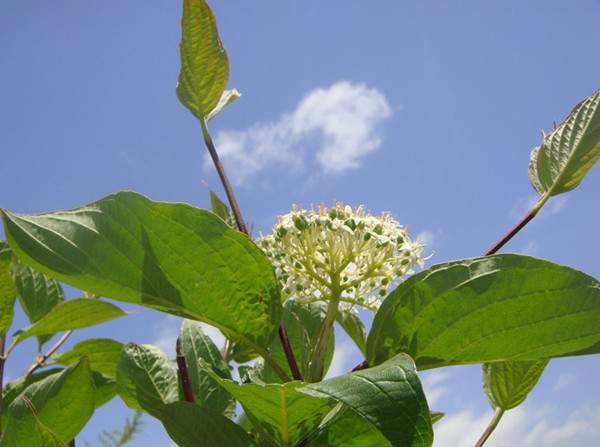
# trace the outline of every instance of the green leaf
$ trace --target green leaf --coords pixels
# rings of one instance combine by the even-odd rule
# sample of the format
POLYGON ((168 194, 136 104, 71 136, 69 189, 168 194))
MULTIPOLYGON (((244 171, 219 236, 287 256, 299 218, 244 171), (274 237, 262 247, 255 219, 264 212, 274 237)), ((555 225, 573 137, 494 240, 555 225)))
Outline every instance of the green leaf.
POLYGON ((163 406, 161 420, 169 435, 179 447, 213 447, 217 446, 238 447, 247 447, 255 445, 252 439, 242 428, 225 417, 204 407, 185 402, 177 402, 163 406))
POLYGON ((407 354, 399 354, 378 366, 351 373, 321 382, 307 385, 297 391, 313 396, 324 398, 332 398, 344 404, 378 428, 393 446, 429 446, 434 442, 428 405, 415 369, 414 361, 407 354))
POLYGON ((271 384, 261 385, 252 383, 239 385, 232 381, 220 378, 217 374, 207 367, 206 370, 219 384, 239 401, 255 426, 258 430, 268 433, 269 437, 282 447, 293 446, 316 428, 321 420, 333 408, 333 403, 329 400, 318 399, 298 392, 298 388, 304 384, 297 382, 289 382, 285 384, 271 384))
POLYGON ((443 412, 432 411, 430 414, 432 424, 434 424, 442 419, 445 415, 445 413, 443 412))
POLYGON ((197 404, 204 405, 218 413, 223 413, 232 418, 235 414, 235 399, 216 382, 205 370, 204 364, 208 363, 221 378, 231 379, 231 373, 228 366, 223 359, 219 350, 208 336, 204 334, 198 324, 188 320, 184 320, 180 333, 181 348, 186 360, 192 388, 197 404))
POLYGON ((66 443, 61 440, 55 433, 43 424, 38 420, 36 422, 36 429, 38 437, 38 447, 68 447, 66 443))
POLYGON ((376 315, 367 342, 368 362, 373 366, 400 352, 409 353, 415 360, 418 367, 424 369, 452 365, 512 360, 537 360, 542 358, 600 352, 600 284, 594 278, 573 269, 523 255, 504 254, 456 261, 437 265, 412 277, 398 286, 386 299, 376 315))
POLYGON ((347 311, 341 310, 337 315, 336 320, 360 350, 363 355, 366 355, 366 329, 360 317, 351 311, 347 311))
POLYGON ((135 303, 180 316, 203 321, 216 327, 229 337, 238 338, 251 345, 262 355, 268 355, 265 349, 279 324, 281 312, 278 284, 271 265, 259 248, 243 234, 229 227, 213 213, 186 205, 155 202, 135 193, 122 192, 75 210, 31 216, 18 215, 4 212, 5 228, 9 244, 23 262, 66 283, 95 294, 117 300, 135 303))
POLYGON ((241 97, 240 93, 236 88, 224 91, 218 103, 212 111, 207 115, 206 120, 207 122, 214 118, 218 114, 228 105, 241 97))
POLYGON ((600 158, 600 89, 578 104, 562 124, 549 134, 544 136, 542 145, 532 150, 529 168, 529 176, 533 186, 542 195, 548 197, 569 191, 578 186, 586 174, 600 158))
POLYGON ((96 371, 92 371, 92 378, 94 383, 95 397, 95 408, 99 408, 110 401, 115 397, 117 393, 116 386, 116 381, 114 378, 106 376, 96 371))
MULTIPOLYGON (((55 280, 42 273, 35 270, 23 264, 16 259, 13 263, 13 274, 20 304, 28 318, 29 322, 33 324, 49 313, 52 308, 58 304, 64 301, 64 293, 60 284, 55 280)), ((38 336, 38 349, 41 349, 42 345, 51 338, 53 334, 38 336)))
MULTIPOLYGON (((303 304, 289 298, 283 305, 283 320, 294 355, 303 377, 308 376, 311 351, 317 340, 319 331, 326 314, 327 305, 322 302, 303 304)), ((271 342, 270 351, 272 356, 278 364, 287 371, 289 371, 286 354, 278 337, 271 342)), ((328 342, 325 363, 325 372, 329 366, 333 357, 335 345, 335 338, 332 330, 328 342)), ((268 383, 279 382, 281 381, 268 365, 264 365, 262 373, 263 380, 268 383)))
POLYGON ((85 340, 75 344, 71 350, 54 357, 53 360, 57 363, 65 365, 70 365, 78 361, 82 356, 86 356, 89 360, 91 369, 112 378, 116 377, 116 369, 118 360, 120 356, 123 344, 115 340, 111 339, 98 338, 85 340))
POLYGON ((182 33, 180 45, 180 55, 181 67, 176 91, 179 99, 198 119, 203 120, 216 108, 222 96, 228 81, 229 69, 228 57, 220 39, 215 18, 207 3, 203 0, 184 0, 183 4, 182 27, 182 33))
POLYGON ((526 398, 529 393, 537 383, 549 361, 547 360, 538 360, 536 361, 508 362, 502 362, 490 363, 482 365, 484 388, 489 401, 493 409, 500 408, 503 410, 508 410, 519 406, 526 398))
POLYGON ((381 431, 366 419, 360 416, 348 407, 344 406, 331 420, 324 423, 307 444, 311 447, 385 447, 391 446, 390 442, 384 437, 381 431))
POLYGON ((213 212, 223 220, 228 225, 233 228, 235 228, 235 219, 230 209, 211 189, 209 192, 211 204, 211 208, 213 212))
POLYGON ((53 368, 38 372, 37 372, 27 376, 22 376, 11 382, 5 384, 2 395, 2 400, 0 406, 0 429, 4 424, 8 407, 13 401, 19 395, 30 385, 40 381, 51 375, 60 373, 65 370, 61 368, 53 368))
POLYGON ((13 319, 14 305, 16 297, 16 290, 11 273, 10 262, 10 251, 4 241, 0 241, 0 336, 4 336, 10 327, 13 319))
POLYGON ((56 306, 45 316, 32 325, 15 336, 15 342, 21 342, 30 337, 40 335, 53 334, 59 331, 71 330, 91 326, 115 319, 127 315, 122 310, 110 303, 95 299, 80 298, 62 302, 56 306))
POLYGON ((35 446, 40 445, 36 428, 37 421, 49 428, 62 442, 70 442, 83 428, 91 416, 94 410, 94 388, 91 371, 87 361, 84 357, 79 363, 68 368, 59 374, 53 374, 27 387, 9 406, 5 429, 0 440, 0 447, 12 447, 35 446))
POLYGON ((162 407, 166 404, 178 401, 179 397, 178 380, 176 371, 164 353, 155 346, 130 343, 123 348, 117 367, 117 392, 126 404, 131 408, 144 411, 153 416, 159 418, 162 407))

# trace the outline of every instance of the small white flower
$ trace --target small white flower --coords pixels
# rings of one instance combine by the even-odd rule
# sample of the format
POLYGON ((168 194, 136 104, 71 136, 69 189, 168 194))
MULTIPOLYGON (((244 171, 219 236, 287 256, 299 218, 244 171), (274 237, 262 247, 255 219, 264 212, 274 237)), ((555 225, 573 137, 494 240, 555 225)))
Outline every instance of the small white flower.
POLYGON ((305 210, 294 207, 290 213, 280 216, 271 234, 260 238, 258 242, 273 264, 286 296, 304 302, 326 300, 332 297, 339 297, 341 308, 356 310, 356 305, 375 311, 390 288, 406 275, 412 273, 412 267, 416 264, 423 265, 422 245, 418 242, 410 240, 405 229, 388 213, 375 216, 368 214, 362 206, 355 209, 340 203, 335 203, 330 209, 322 205, 315 209, 305 210))

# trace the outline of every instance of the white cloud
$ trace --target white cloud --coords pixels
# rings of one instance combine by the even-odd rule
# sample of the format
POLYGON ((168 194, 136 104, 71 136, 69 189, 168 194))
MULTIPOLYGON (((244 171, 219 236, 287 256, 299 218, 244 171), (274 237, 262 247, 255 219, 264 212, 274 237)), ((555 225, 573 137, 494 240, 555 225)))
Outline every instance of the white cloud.
MULTIPOLYGON (((175 358, 175 344, 180 330, 182 319, 174 316, 167 316, 155 325, 156 337, 152 343, 154 345, 158 347, 166 353, 169 358, 175 358)), ((225 339, 221 332, 217 329, 204 323, 198 323, 205 334, 209 336, 218 348, 221 348, 225 339)))
POLYGON ((429 405, 432 410, 437 411, 435 407, 443 396, 447 393, 448 387, 442 385, 449 377, 448 373, 440 369, 437 369, 422 373, 422 385, 429 405))
POLYGON ((576 377, 574 374, 568 373, 564 373, 559 375, 555 384, 553 388, 554 391, 559 391, 567 387, 572 384, 576 382, 576 377))
POLYGON ((362 355, 354 343, 351 340, 347 339, 337 344, 334 353, 330 367, 326 375, 326 378, 332 378, 349 372, 357 363, 357 359, 360 359, 362 355))
MULTIPOLYGON (((559 408, 534 408, 530 406, 523 406, 506 413, 498 427, 487 442, 485 447, 500 447, 516 445, 523 447, 543 446, 548 447, 581 447, 590 445, 600 434, 600 408, 591 408, 575 411, 565 417, 559 408)), ((465 410, 456 414, 448 415, 435 425, 435 438, 434 447, 457 446, 457 447, 474 445, 491 418, 490 410, 477 416, 473 411, 465 410)))
POLYGON ((537 242, 534 240, 530 240, 520 251, 519 249, 519 253, 530 256, 537 256, 539 251, 537 242))
MULTIPOLYGON (((286 167, 288 171, 297 172, 303 168, 307 159, 316 163, 323 173, 337 173, 359 167, 363 157, 377 149, 381 143, 381 138, 376 131, 377 126, 392 113, 386 97, 377 89, 345 81, 340 81, 327 88, 319 88, 308 92, 291 113, 283 114, 278 121, 269 123, 258 123, 244 131, 219 131, 215 139, 216 146, 234 182, 238 183, 270 166, 286 167)), ((210 168, 212 162, 206 156, 205 167, 210 168)))

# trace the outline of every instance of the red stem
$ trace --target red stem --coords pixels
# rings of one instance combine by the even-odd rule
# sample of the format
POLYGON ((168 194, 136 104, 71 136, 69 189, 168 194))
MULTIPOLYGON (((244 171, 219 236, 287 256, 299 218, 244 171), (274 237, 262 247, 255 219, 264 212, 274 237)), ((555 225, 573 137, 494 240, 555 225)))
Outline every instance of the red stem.
MULTIPOLYGON (((205 144, 218 174, 227 197, 239 231, 249 236, 249 232, 243 218, 232 188, 219 157, 211 137, 205 123, 201 123, 205 144)), ((287 360, 293 379, 302 381, 303 379, 292 349, 289 340, 285 326, 281 321, 279 328, 279 338, 286 356, 287 360)))
POLYGON ((195 402, 195 398, 193 392, 189 375, 186 359, 181 350, 181 342, 178 336, 176 343, 176 359, 178 367, 178 372, 180 379, 183 391, 185 401, 193 403, 195 402))

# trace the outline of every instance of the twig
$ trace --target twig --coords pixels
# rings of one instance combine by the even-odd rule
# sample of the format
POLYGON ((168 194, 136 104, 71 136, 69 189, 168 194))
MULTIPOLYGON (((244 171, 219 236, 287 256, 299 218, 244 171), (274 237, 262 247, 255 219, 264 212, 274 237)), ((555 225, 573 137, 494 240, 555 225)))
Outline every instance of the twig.
MULTIPOLYGON (((215 168, 218 174, 224 189, 239 231, 249 236, 248 229, 243 218, 232 188, 208 130, 205 120, 200 120, 204 141, 215 168)), ((303 379, 292 349, 289 340, 285 326, 281 321, 278 332, 281 344, 285 353, 292 376, 296 380, 302 381, 303 379)))
POLYGON ((482 447, 497 426, 504 413, 504 410, 500 408, 496 408, 492 419, 475 445, 475 447, 482 447))
POLYGON ((201 119, 201 126, 205 144, 218 174, 227 197, 239 231, 248 235, 249 233, 246 225, 244 221, 238 204, 229 181, 219 157, 205 122, 201 119))
POLYGON ((176 343, 176 359, 178 367, 178 372, 182 387, 185 401, 193 403, 195 402, 195 399, 192 388, 186 361, 186 359, 182 352, 180 339, 178 336, 176 343))
POLYGON ((279 326, 278 332, 281 344, 285 353, 288 364, 289 364, 292 377, 296 380, 302 381, 303 379, 302 375, 299 369, 291 347, 285 326, 282 322, 279 326))
MULTIPOLYGON (((5 351, 6 336, 2 335, 0 338, 0 417, 1 415, 2 407, 3 385, 3 377, 5 361, 6 359, 4 349, 5 351)), ((0 425, 0 434, 1 432, 1 424, 0 425)), ((0 421, 1 422, 1 417, 0 421)))
POLYGON ((35 361, 29 368, 25 374, 25 377, 28 377, 30 375, 43 365, 50 356, 51 356, 60 348, 73 332, 73 330, 69 330, 64 333, 49 350, 40 357, 38 357, 35 361))
POLYGON ((532 208, 525 216, 496 243, 486 251, 482 254, 485 256, 493 255, 517 234, 530 221, 537 215, 538 209, 532 208))

